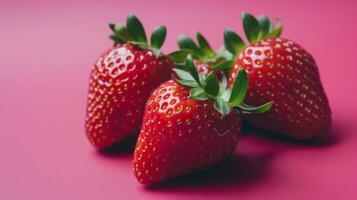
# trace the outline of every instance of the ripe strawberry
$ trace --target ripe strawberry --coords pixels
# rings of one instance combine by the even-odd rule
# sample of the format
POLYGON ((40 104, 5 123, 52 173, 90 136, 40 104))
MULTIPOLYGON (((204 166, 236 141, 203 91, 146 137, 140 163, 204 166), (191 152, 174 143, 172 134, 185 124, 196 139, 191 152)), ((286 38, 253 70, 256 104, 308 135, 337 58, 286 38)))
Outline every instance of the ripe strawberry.
MULTIPOLYGON (((226 83, 223 82, 219 83, 213 71, 207 76, 199 76, 194 65, 191 57, 189 55, 186 62, 186 71, 178 69, 174 69, 179 79, 167 81, 154 90, 146 105, 142 127, 137 143, 134 155, 133 168, 135 175, 140 183, 145 184, 149 184, 208 167, 217 163, 232 153, 237 145, 240 133, 240 112, 231 108, 239 106, 244 98, 247 87, 247 76, 244 70, 241 70, 237 78, 239 86, 235 85, 232 90, 226 88, 226 83)), ((263 112, 271 107, 270 103, 256 109, 255 112, 263 112)))
POLYGON ((246 70, 249 76, 249 82, 248 95, 245 102, 254 105, 258 105, 263 102, 269 101, 273 101, 273 106, 271 110, 261 115, 254 116, 248 115, 244 116, 249 122, 257 127, 289 136, 296 139, 310 139, 326 133, 329 129, 331 124, 331 113, 327 98, 321 83, 317 66, 312 56, 302 47, 291 40, 280 38, 282 28, 280 21, 276 28, 273 28, 273 24, 267 17, 263 16, 258 19, 247 13, 243 13, 243 20, 244 30, 251 44, 247 46, 243 43, 242 39, 232 31, 225 30, 225 46, 232 54, 236 55, 236 64, 230 73, 229 80, 231 85, 239 69, 242 68, 246 70))
POLYGON ((87 137, 94 146, 98 148, 103 148, 120 141, 139 130, 146 101, 150 95, 151 91, 156 88, 159 84, 170 79, 173 63, 168 56, 163 55, 159 50, 165 40, 166 34, 166 28, 161 26, 154 30, 151 36, 151 46, 148 45, 144 29, 140 21, 134 15, 129 15, 127 19, 127 28, 120 25, 109 24, 114 33, 110 37, 115 41, 115 45, 102 55, 94 66, 91 72, 85 125, 87 137))

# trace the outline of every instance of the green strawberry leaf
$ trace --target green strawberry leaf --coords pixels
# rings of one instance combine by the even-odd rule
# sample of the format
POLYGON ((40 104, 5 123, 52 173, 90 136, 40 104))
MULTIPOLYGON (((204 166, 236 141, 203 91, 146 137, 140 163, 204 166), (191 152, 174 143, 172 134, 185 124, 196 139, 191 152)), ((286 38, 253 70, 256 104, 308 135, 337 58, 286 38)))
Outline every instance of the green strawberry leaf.
POLYGON ((199 47, 203 53, 209 57, 215 56, 214 55, 215 53, 214 52, 207 41, 203 36, 203 35, 198 32, 196 32, 196 37, 199 44, 199 47))
POLYGON ((185 35, 181 35, 177 41, 178 45, 179 45, 180 49, 190 49, 192 52, 192 54, 195 59, 199 59, 204 57, 204 53, 201 50, 191 38, 185 35))
POLYGON ((214 107, 218 112, 224 116, 228 114, 229 114, 230 110, 230 108, 227 102, 223 99, 219 97, 219 98, 214 99, 214 107))
POLYGON ((199 87, 194 87, 196 88, 192 88, 190 91, 189 99, 190 98, 191 98, 199 100, 208 100, 209 98, 206 93, 203 89, 199 87))
POLYGON ((246 95, 248 86, 248 76, 245 70, 241 68, 240 68, 233 84, 231 95, 229 100, 229 104, 231 107, 235 107, 240 105, 243 101, 246 95))
POLYGON ((224 60, 232 60, 234 58, 233 54, 231 54, 224 46, 222 47, 217 51, 215 55, 216 59, 216 60, 220 58, 222 58, 224 60))
POLYGON ((233 60, 226 60, 228 61, 224 61, 219 63, 211 68, 214 71, 218 71, 231 70, 233 67, 235 63, 235 61, 233 60))
POLYGON ((135 42, 143 43, 147 44, 147 40, 144 28, 142 24, 138 18, 135 15, 129 14, 127 18, 127 25, 126 23, 128 34, 132 37, 135 42))
POLYGON ((254 106, 248 105, 242 102, 238 107, 244 112, 247 113, 258 114, 263 113, 267 111, 272 107, 273 103, 274 102, 269 102, 264 104, 260 106, 254 106))
POLYGON ((165 26, 158 26, 153 32, 151 36, 150 43, 152 48, 160 49, 162 46, 165 40, 167 31, 165 26))
POLYGON ((206 78, 204 87, 204 91, 210 96, 214 98, 218 96, 220 90, 220 86, 217 78, 215 74, 215 72, 211 71, 206 78))
POLYGON ((277 23, 275 28, 270 32, 269 36, 273 37, 275 38, 280 37, 280 36, 282 32, 282 28, 283 24, 281 20, 280 19, 276 19, 277 23))
POLYGON ((190 73, 184 70, 176 68, 173 68, 173 70, 178 77, 182 80, 184 80, 195 81, 195 80, 190 73))
POLYGON ((227 29, 225 30, 224 31, 224 45, 227 50, 232 54, 235 56, 237 55, 246 47, 243 40, 233 31, 227 29))
POLYGON ((108 37, 110 37, 110 39, 114 41, 114 42, 118 44, 122 44, 126 43, 126 41, 118 35, 114 34, 112 34, 108 37))
POLYGON ((260 30, 258 38, 261 39, 265 38, 269 33, 272 30, 273 26, 273 25, 267 16, 263 15, 258 18, 259 27, 260 25, 260 30))
POLYGON ((188 54, 186 58, 185 65, 184 64, 185 69, 189 72, 195 81, 200 85, 201 85, 200 79, 195 66, 193 62, 193 59, 191 54, 188 54))
POLYGON ((193 88, 194 87, 198 87, 198 86, 197 82, 189 80, 181 80, 176 78, 172 78, 175 82, 181 85, 186 86, 193 88))
POLYGON ((109 23, 109 27, 114 33, 115 31, 115 24, 113 23, 109 23))
POLYGON ((188 54, 192 53, 192 50, 188 49, 180 49, 182 50, 175 51, 168 54, 168 56, 173 62, 178 64, 180 63, 184 63, 188 54))
POLYGON ((119 35, 125 39, 126 40, 132 40, 131 36, 130 36, 126 27, 120 24, 116 24, 114 27, 114 33, 118 34, 119 35))
MULTIPOLYGON (((144 49, 149 48, 147 43, 140 42, 136 41, 129 41, 129 43, 139 46, 139 47, 144 49)), ((151 50, 153 50, 152 48, 151 50)), ((155 51, 154 53, 156 53, 155 51)))
POLYGON ((110 23, 109 25, 110 29, 114 32, 110 35, 110 38, 116 43, 123 44, 131 40, 133 40, 132 39, 127 31, 126 27, 125 27, 120 24, 116 24, 110 23))
POLYGON ((259 24, 256 18, 250 14, 246 12, 244 12, 242 13, 243 23, 243 27, 245 34, 247 37, 250 43, 253 43, 257 41, 260 30, 259 24))
POLYGON ((178 44, 181 49, 190 49, 194 50, 198 49, 197 45, 195 43, 192 39, 185 35, 181 35, 177 41, 178 44))

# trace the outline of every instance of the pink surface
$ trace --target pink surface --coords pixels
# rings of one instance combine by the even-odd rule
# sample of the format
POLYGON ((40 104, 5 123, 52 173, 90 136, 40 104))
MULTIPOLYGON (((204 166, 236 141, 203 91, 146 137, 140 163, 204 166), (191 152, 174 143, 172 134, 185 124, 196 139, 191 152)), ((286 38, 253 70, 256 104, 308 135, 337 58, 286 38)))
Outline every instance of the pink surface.
POLYGON ((273 1, 262 3, 258 1, 222 1, 202 3, 185 1, 178 4, 161 1, 153 3, 126 1, 44 1, 31 0, 22 2, 12 1, 1 1, 0 12, 0 90, 1 94, 0 107, 0 199, 87 199, 250 199, 357 199, 357 161, 355 153, 357 147, 356 96, 356 45, 357 3, 352 1, 302 1, 273 1), (175 39, 182 33, 193 35, 196 30, 202 31, 216 49, 222 42, 222 32, 225 26, 241 32, 240 13, 245 10, 258 14, 266 13, 271 16, 280 16, 285 22, 284 36, 300 43, 316 58, 333 113, 333 126, 329 137, 316 144, 305 144, 265 137, 258 133, 249 133, 244 136, 232 158, 215 168, 153 187, 144 187, 135 180, 131 170, 131 149, 125 144, 110 152, 99 153, 91 147, 84 135, 83 124, 89 71, 97 56, 109 46, 107 21, 123 21, 129 12, 136 13, 150 30, 160 23, 168 25, 168 39, 164 49, 168 51, 176 49, 175 39))

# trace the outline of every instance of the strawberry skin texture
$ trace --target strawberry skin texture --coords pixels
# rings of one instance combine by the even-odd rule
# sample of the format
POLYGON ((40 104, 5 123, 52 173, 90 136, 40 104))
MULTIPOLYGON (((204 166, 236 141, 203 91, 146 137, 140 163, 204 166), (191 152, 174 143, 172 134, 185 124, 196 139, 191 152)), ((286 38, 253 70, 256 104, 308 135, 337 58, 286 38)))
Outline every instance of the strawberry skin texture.
POLYGON ((236 61, 236 65, 230 74, 229 79, 231 85, 240 67, 244 68, 247 72, 249 76, 249 84, 248 93, 245 102, 254 105, 258 105, 269 101, 273 101, 273 106, 268 112, 257 115, 248 115, 242 116, 256 127, 287 135, 296 139, 310 139, 323 134, 327 132, 331 125, 331 112, 325 92, 321 83, 317 66, 312 56, 299 45, 289 40, 280 38, 267 38, 251 45, 242 51, 236 61))
POLYGON ((149 99, 146 106, 142 127, 137 143, 133 161, 133 167, 134 173, 140 183, 145 184, 150 184, 208 167, 217 163, 232 153, 237 145, 240 133, 241 122, 239 112, 234 110, 228 115, 224 117, 214 109, 211 101, 200 101, 189 98, 189 88, 179 85, 171 80, 160 85, 153 93, 149 99))
POLYGON ((170 79, 170 74, 173 64, 166 56, 158 58, 152 51, 143 49, 131 44, 125 44, 123 45, 117 45, 110 49, 102 55, 94 66, 91 73, 90 78, 85 124, 86 134, 92 145, 98 148, 104 148, 120 141, 132 134, 140 128, 141 122, 146 100, 150 97, 150 92, 154 89, 161 83, 170 79))

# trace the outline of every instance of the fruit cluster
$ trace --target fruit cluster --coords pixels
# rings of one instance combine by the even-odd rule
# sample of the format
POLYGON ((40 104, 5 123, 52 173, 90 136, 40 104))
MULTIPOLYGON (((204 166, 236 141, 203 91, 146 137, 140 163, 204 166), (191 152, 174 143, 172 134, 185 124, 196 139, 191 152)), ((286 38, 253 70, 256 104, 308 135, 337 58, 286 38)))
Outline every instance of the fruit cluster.
POLYGON ((153 30, 149 43, 141 22, 133 15, 129 15, 125 26, 118 24, 109 24, 112 31, 110 38, 114 41, 114 46, 101 55, 93 68, 90 76, 88 100, 85 124, 86 134, 91 144, 100 149, 108 147, 140 131, 137 141, 133 161, 133 171, 139 183, 150 184, 208 167, 218 163, 233 152, 239 140, 242 120, 259 128, 302 140, 312 139, 327 133, 331 124, 331 113, 327 99, 321 83, 317 66, 312 56, 301 46, 290 40, 281 38, 282 24, 279 19, 274 24, 266 15, 256 18, 248 13, 243 13, 243 28, 249 44, 245 43, 240 36, 230 30, 224 30, 224 47, 217 51, 212 50, 208 42, 201 34, 197 33, 197 43, 187 36, 181 36, 178 40, 179 50, 166 55, 160 49, 166 37, 166 29, 163 25, 153 30))

